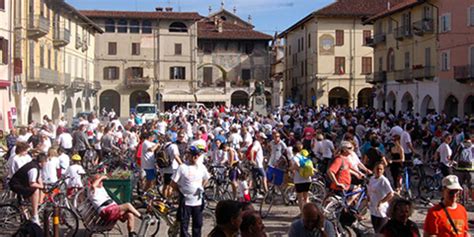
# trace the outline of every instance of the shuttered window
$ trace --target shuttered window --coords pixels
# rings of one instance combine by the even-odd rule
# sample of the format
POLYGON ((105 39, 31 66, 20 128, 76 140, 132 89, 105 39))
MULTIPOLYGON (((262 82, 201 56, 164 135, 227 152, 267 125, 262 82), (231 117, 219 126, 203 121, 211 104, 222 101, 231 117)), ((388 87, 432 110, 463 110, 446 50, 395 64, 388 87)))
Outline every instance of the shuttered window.
POLYGON ((363 40, 362 38, 363 45, 367 45, 367 39, 371 38, 372 35, 370 30, 364 30, 363 33, 363 40))
POLYGON ((1 63, 5 65, 8 64, 8 54, 9 50, 8 49, 9 47, 8 40, 4 39, 0 39, 0 55, 1 63))
POLYGON ((108 55, 116 55, 117 53, 117 43, 115 42, 109 42, 108 45, 108 55))
POLYGON ((105 67, 104 70, 104 80, 115 80, 119 79, 119 68, 117 67, 105 67))
POLYGON ((362 57, 362 74, 371 74, 372 72, 372 57, 362 57))
POLYGON ((344 45, 344 30, 336 30, 336 46, 340 46, 344 45))
POLYGON ((341 75, 345 74, 345 57, 335 57, 335 74, 337 75, 341 75))
POLYGON ((140 43, 132 43, 132 55, 140 55, 140 43))

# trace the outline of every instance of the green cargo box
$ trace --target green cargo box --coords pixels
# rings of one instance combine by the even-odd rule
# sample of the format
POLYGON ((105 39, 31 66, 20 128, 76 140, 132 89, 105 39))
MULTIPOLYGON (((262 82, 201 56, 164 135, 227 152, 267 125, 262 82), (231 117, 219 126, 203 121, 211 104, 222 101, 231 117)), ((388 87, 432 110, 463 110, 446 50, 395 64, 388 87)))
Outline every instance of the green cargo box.
POLYGON ((126 202, 131 202, 132 196, 132 190, 133 184, 131 179, 105 179, 107 180, 103 180, 103 185, 106 190, 111 198, 116 202, 119 204, 128 203, 126 202))

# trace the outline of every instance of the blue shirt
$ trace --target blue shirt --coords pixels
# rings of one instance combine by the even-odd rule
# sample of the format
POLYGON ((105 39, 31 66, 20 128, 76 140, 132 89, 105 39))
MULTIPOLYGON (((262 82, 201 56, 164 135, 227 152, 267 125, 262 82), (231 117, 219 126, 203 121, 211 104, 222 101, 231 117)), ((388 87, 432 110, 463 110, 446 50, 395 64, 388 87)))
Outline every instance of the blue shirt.
MULTIPOLYGON (((305 229, 302 219, 300 218, 292 223, 289 230, 288 237, 318 237, 322 236, 321 232, 318 230, 314 230, 312 231, 305 229)), ((324 223, 324 227, 326 234, 330 237, 334 237, 336 236, 334 227, 332 223, 327 220, 326 219, 324 223)))

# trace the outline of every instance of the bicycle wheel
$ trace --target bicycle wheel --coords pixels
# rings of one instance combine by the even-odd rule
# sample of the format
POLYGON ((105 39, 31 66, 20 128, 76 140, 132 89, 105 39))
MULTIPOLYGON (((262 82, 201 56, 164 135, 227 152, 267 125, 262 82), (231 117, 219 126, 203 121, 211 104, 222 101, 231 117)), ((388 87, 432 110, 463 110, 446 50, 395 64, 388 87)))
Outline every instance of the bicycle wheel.
POLYGON ((75 209, 79 209, 77 208, 86 200, 87 196, 87 191, 86 193, 85 189, 81 189, 75 194, 72 200, 71 206, 75 209))
POLYGON ((275 199, 276 194, 273 188, 264 196, 264 197, 260 205, 259 211, 262 218, 264 218, 268 217, 269 214, 273 205, 273 203, 275 199))
POLYGON ((152 225, 149 226, 147 230, 146 236, 153 236, 151 237, 157 236, 158 232, 159 232, 161 221, 161 217, 155 212, 151 212, 153 213, 147 213, 150 215, 154 218, 155 218, 156 222, 152 225))
POLYGON ((337 198, 333 196, 331 196, 326 199, 323 204, 323 213, 328 220, 336 220, 337 222, 337 213, 340 211, 341 207, 341 201, 337 198))
POLYGON ((434 178, 430 176, 427 176, 420 180, 418 187, 418 197, 424 201, 428 201, 433 199, 434 198, 435 182, 434 178))
POLYGON ((297 202, 297 194, 295 189, 295 185, 290 185, 285 189, 284 193, 285 197, 285 205, 295 205, 297 202))
POLYGON ((322 202, 326 196, 326 189, 323 183, 319 181, 315 182, 312 182, 310 188, 308 195, 311 202, 319 203, 323 203, 322 202))
POLYGON ((13 236, 20 228, 23 222, 25 221, 23 216, 20 211, 16 206, 9 204, 2 204, 4 205, 0 205, 0 226, 1 232, 7 236, 13 236))
MULTIPOLYGON (((75 236, 77 232, 79 223, 78 218, 74 211, 66 207, 59 207, 59 230, 60 236, 64 237, 75 236)), ((48 222, 50 226, 51 234, 55 234, 53 232, 54 216, 54 212, 51 212, 48 217, 48 222)))

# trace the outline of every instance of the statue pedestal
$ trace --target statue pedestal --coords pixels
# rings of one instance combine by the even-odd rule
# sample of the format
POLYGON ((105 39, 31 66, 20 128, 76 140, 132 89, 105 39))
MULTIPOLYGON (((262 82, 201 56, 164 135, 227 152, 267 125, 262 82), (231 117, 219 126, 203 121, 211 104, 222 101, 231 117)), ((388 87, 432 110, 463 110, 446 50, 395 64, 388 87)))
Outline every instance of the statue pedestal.
POLYGON ((266 100, 266 99, 265 95, 258 95, 260 96, 254 95, 252 101, 252 109, 254 113, 257 113, 262 115, 265 116, 267 115, 266 100))

